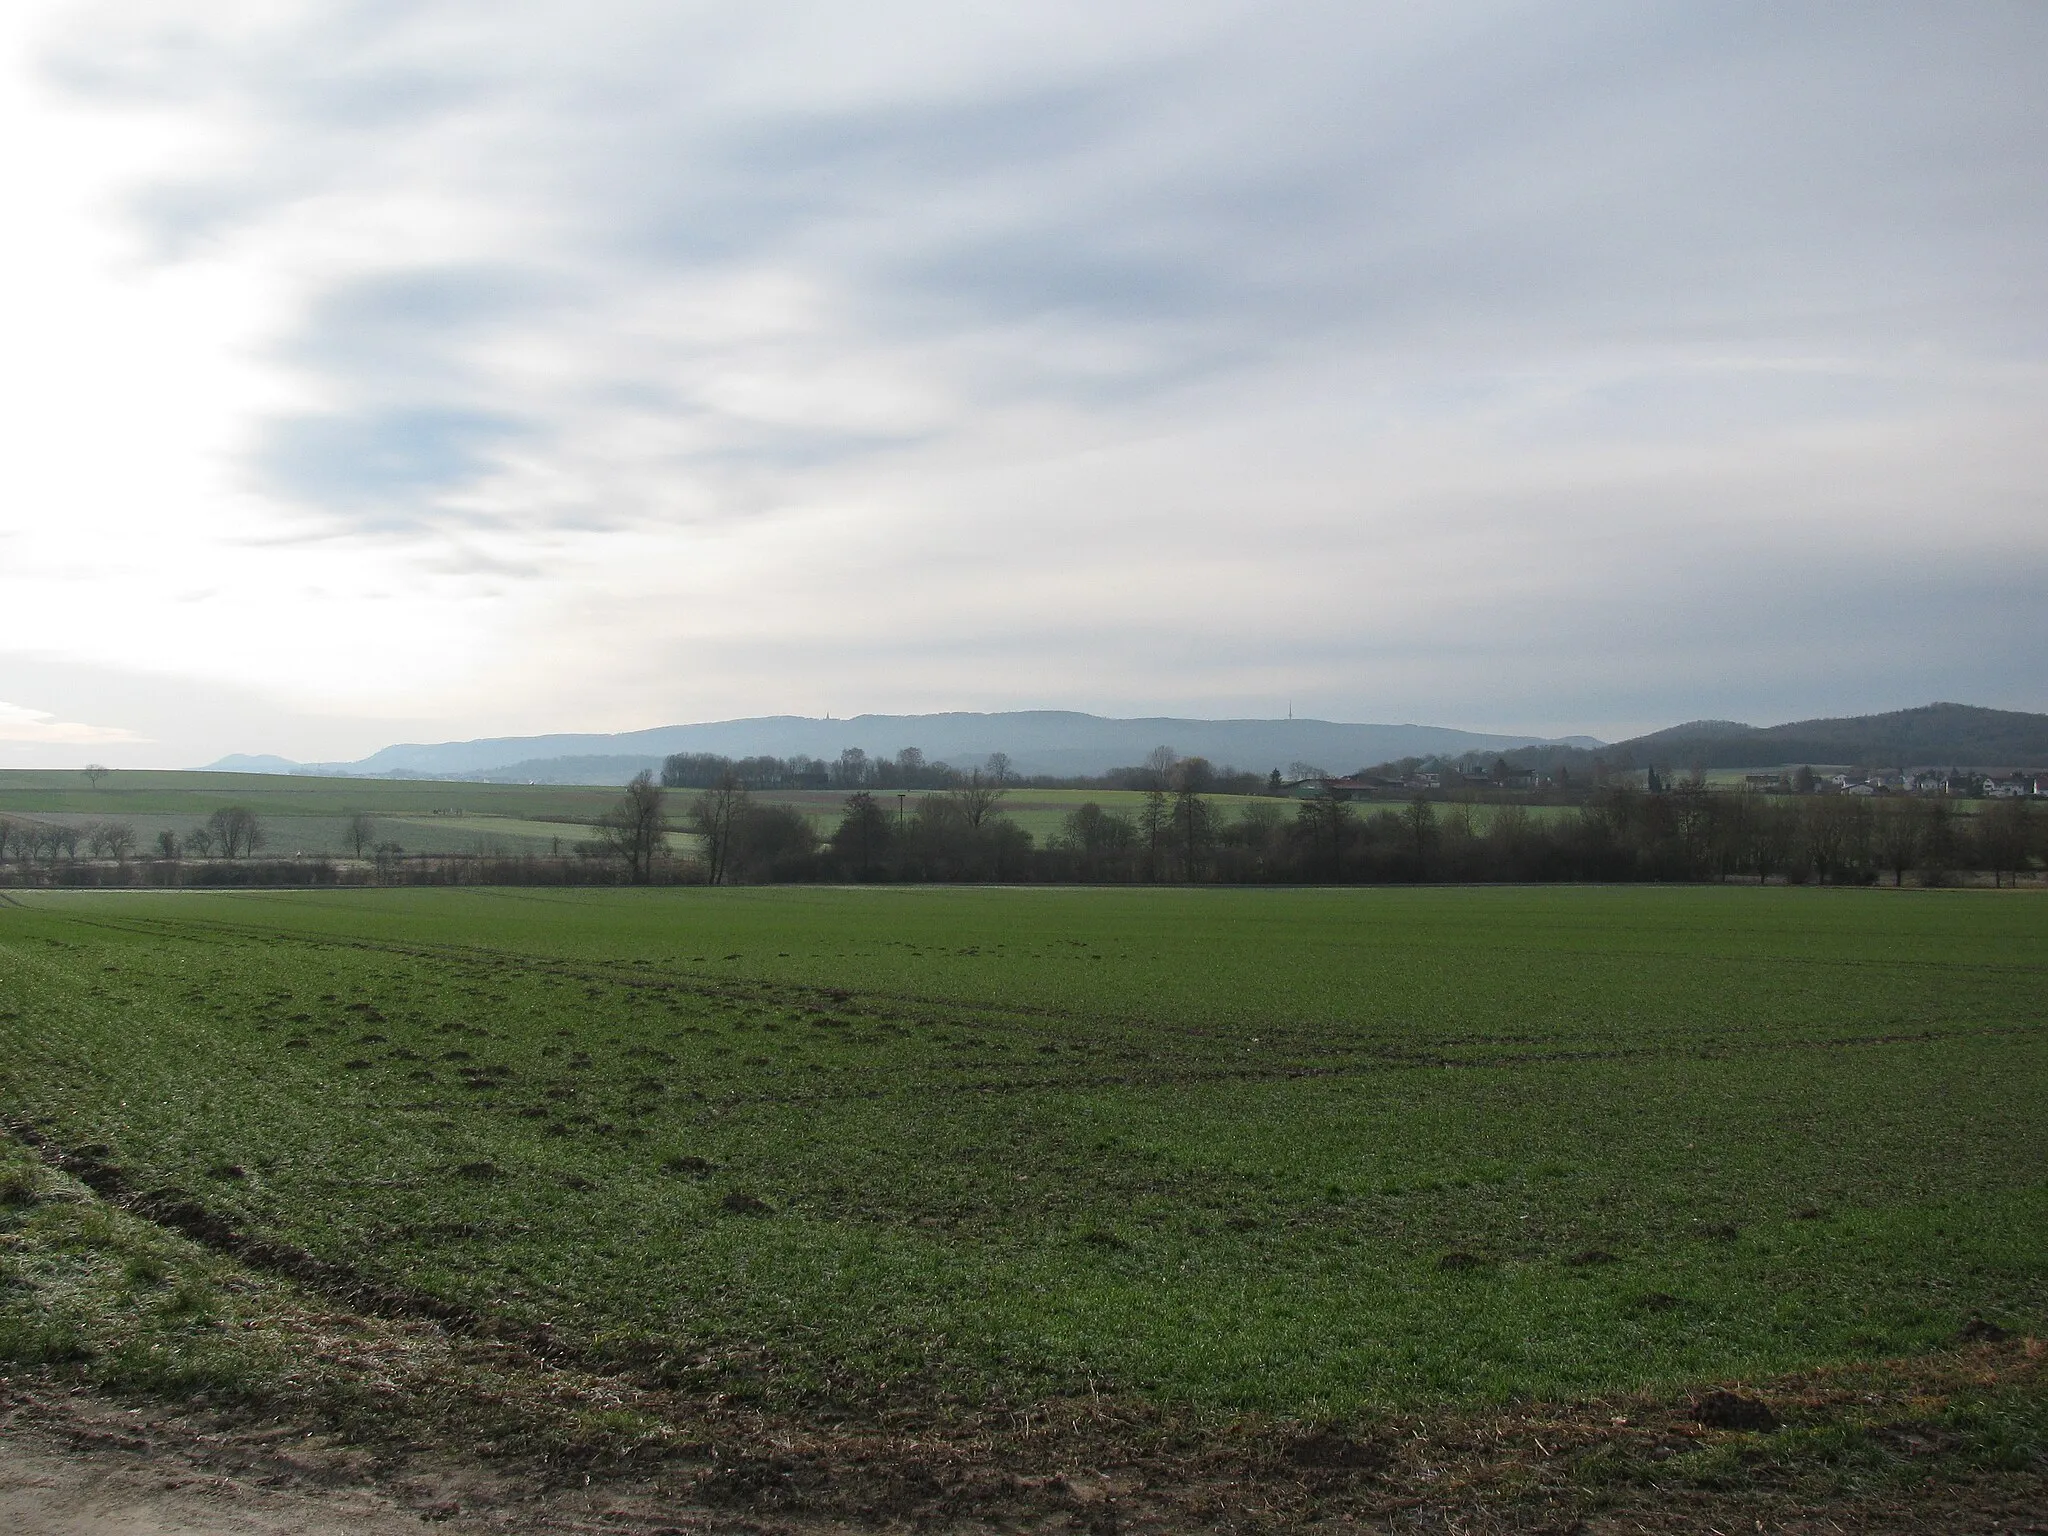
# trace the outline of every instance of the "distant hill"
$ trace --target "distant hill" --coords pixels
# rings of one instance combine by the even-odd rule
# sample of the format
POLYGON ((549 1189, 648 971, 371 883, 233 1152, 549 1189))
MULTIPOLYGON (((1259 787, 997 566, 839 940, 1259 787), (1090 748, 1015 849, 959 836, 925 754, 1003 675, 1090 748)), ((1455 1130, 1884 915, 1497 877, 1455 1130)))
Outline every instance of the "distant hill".
POLYGON ((231 754, 206 767, 208 771, 250 773, 259 774, 289 774, 302 771, 301 765, 291 760, 273 755, 231 754))
POLYGON ((1007 753, 1018 773, 1081 776, 1136 763, 1157 746, 1260 772, 1302 761, 1340 772, 1364 763, 1404 757, 1504 751, 1542 743, 1577 748, 1601 745, 1587 736, 1551 744, 1537 737, 1490 734, 1411 724, 1358 724, 1312 720, 1207 720, 1165 717, 1114 719, 1067 711, 857 716, 846 720, 783 716, 671 726, 618 734, 569 734, 391 746, 357 762, 301 765, 274 758, 228 758, 213 767, 237 766, 246 771, 317 771, 368 777, 424 775, 569 783, 619 782, 674 751, 835 759, 848 746, 889 758, 905 747, 918 747, 930 761, 975 767, 995 752, 1007 753))
POLYGON ((1667 765, 1676 768, 1767 768, 1800 764, 1834 764, 1876 767, 1933 766, 1982 767, 2048 765, 2048 714, 2005 711, 1951 703, 1934 704, 1876 715, 1808 720, 1761 728, 1728 721, 1695 721, 1616 744, 1601 755, 1622 766, 1667 765))
POLYGON ((623 785, 641 771, 660 772, 661 756, 596 754, 524 760, 501 767, 478 771, 464 777, 491 783, 577 785, 623 785))

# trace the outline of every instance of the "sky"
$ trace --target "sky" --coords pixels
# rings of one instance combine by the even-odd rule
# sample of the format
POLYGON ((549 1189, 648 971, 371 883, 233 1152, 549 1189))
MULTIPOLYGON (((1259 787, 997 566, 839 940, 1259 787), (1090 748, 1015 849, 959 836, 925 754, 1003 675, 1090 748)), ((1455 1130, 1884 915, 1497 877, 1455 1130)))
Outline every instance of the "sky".
POLYGON ((1727 0, 1693 4, 1063 3, 442 3, 438 0, 8 0, 0 26, 0 766, 193 766, 232 751, 340 761, 394 741, 613 729, 756 715, 1065 707, 1113 715, 1306 716, 1616 738, 1698 717, 1770 722, 1950 701, 2048 709, 2048 7, 1727 0))

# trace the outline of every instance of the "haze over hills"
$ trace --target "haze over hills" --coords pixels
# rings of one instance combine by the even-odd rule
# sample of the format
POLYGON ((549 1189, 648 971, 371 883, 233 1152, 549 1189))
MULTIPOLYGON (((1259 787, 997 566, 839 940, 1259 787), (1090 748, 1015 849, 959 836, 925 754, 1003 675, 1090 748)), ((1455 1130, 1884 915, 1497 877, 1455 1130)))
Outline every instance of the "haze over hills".
POLYGON ((2031 766, 2048 763, 2048 714, 1998 710, 1952 703, 1935 703, 1915 708, 1866 716, 1814 719, 1761 728, 1728 721, 1694 721, 1615 745, 1608 756, 1630 755, 1639 764, 1651 761, 1676 767, 1765 768, 1797 764, 1853 764, 1874 767, 1935 766, 2031 766))
POLYGON ((850 745, 881 757, 915 745, 930 759, 968 768, 1004 751, 1022 775, 1086 776, 1139 762, 1157 745, 1254 771, 1306 762, 1336 772, 1405 759, 1500 753, 1514 762, 1629 767, 1771 768, 1799 764, 2034 766, 2048 763, 2048 715, 1939 703, 1881 714, 1807 720, 1766 727, 1721 720, 1697 720, 1613 744, 1584 736, 1544 739, 1408 724, 1363 724, 1310 720, 1111 719, 1070 711, 864 715, 844 720, 778 716, 672 726, 618 734, 564 734, 390 746, 356 762, 304 764, 273 756, 232 755, 209 765, 214 770, 581 784, 618 784, 673 752, 835 758, 850 745))
POLYGON ((930 760, 974 767, 998 750, 1009 755, 1017 772, 1080 777, 1139 762, 1158 745, 1258 772, 1303 761, 1337 771, 1391 758, 1505 751, 1534 745, 1592 748, 1602 744, 1590 737, 1554 739, 1483 733, 1411 724, 1360 724, 1310 720, 1207 720, 1166 717, 1110 719, 1072 711, 860 715, 844 720, 781 716, 670 726, 619 734, 567 734, 391 746, 353 763, 300 764, 276 757, 230 756, 208 766, 219 770, 322 773, 374 777, 422 775, 567 783, 616 783, 676 752, 835 758, 848 746, 889 758, 905 747, 918 747, 930 760))

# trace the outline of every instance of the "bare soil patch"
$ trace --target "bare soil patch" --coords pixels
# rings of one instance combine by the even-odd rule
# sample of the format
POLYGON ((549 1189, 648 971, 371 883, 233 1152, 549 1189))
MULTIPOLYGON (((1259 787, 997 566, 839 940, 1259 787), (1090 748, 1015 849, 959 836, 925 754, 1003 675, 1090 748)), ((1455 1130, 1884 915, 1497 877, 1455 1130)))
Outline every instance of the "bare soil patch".
MULTIPOLYGON (((1635 1398, 1390 1417, 1368 1424, 1192 1426, 1113 1404, 1045 1404, 1024 1415, 903 1415, 898 1423, 835 1424, 769 1420, 708 1403, 663 1405, 680 1433, 635 1454, 573 1446, 499 1454, 463 1443, 462 1404, 453 1400, 446 1442, 341 1434, 301 1421, 111 1399, 53 1380, 0 1379, 0 1530, 75 1536, 389 1535, 414 1530, 664 1533, 902 1531, 982 1533, 1371 1531, 1622 1533, 1742 1529, 1792 1533, 1993 1531, 2048 1536, 2048 1470, 1958 1476, 1930 1461, 1928 1475, 1827 1489, 1752 1450, 1773 1436, 1718 1426, 1697 1400, 1635 1398), (1684 1459, 1734 1449, 1751 1472, 1733 1487, 1686 1481, 1684 1459), (1620 1458, 1674 1474, 1588 1482, 1588 1469, 1620 1458)), ((1782 1426, 1853 1408, 1875 1417, 1867 1433, 1902 1462, 1944 1455, 1944 1431, 1920 1417, 1948 1386, 2036 1380, 2044 1351, 2015 1342, 1897 1369, 1829 1373, 1745 1388, 1743 1402, 1766 1406, 1782 1426)))

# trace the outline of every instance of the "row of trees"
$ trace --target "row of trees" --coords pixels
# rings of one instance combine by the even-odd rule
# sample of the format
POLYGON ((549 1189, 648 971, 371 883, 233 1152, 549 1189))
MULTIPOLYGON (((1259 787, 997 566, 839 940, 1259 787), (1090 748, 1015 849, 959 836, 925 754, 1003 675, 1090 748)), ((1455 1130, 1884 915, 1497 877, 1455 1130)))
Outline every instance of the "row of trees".
MULTIPOLYGON (((847 748, 832 762, 801 755, 785 759, 766 755, 737 759, 709 753, 677 753, 665 758, 658 779, 662 788, 712 790, 730 781, 749 791, 788 789, 897 790, 946 790, 964 783, 971 775, 942 762, 929 762, 920 748, 904 748, 893 757, 870 757, 862 748, 847 748)), ((1002 783, 1015 777, 1007 754, 993 753, 979 772, 1002 783)))
MULTIPOLYGON (((924 854, 917 878, 976 878, 983 865, 955 844, 997 843, 1020 858, 1030 847, 1030 836, 995 814, 1008 785, 978 769, 956 780, 950 789, 920 796, 915 811, 907 814, 900 801, 893 814, 864 787, 847 796, 841 832, 831 841, 858 864, 857 878, 875 878, 883 870, 883 858, 907 828, 915 833, 912 843, 924 854)), ((690 800, 682 825, 697 839, 703 878, 710 884, 815 879, 830 873, 809 818, 792 806, 760 803, 735 764, 690 800)), ((585 855, 618 861, 636 883, 650 883, 668 854, 669 820, 664 786, 643 772, 628 785, 624 797, 596 825, 594 838, 582 847, 585 855)))
POLYGON ((1957 816, 1941 802, 1818 798, 1801 802, 1702 791, 1657 795, 1616 788, 1563 815, 1538 816, 1512 803, 1486 812, 1422 799, 1365 813, 1347 801, 1320 795, 1293 805, 1254 800, 1231 817, 1185 780, 1149 791, 1134 814, 1085 803, 1041 849, 1003 819, 974 829, 957 822, 942 801, 895 829, 854 796, 819 863, 836 878, 1230 882, 1583 881, 1775 879, 1837 883, 1942 883, 1963 871, 1984 871, 2006 884, 2048 856, 2048 828, 2025 801, 2003 802, 1975 817, 1957 816))
MULTIPOLYGON (((1003 812, 1010 784, 976 769, 948 788, 891 805, 865 787, 845 795, 836 828, 822 840, 798 808, 761 801, 734 768, 689 798, 679 825, 697 840, 696 859, 673 858, 667 791, 647 772, 637 777, 572 860, 441 861, 430 874, 375 836, 368 817, 354 817, 347 828, 360 873, 329 869, 325 878, 467 880, 489 863, 497 878, 523 883, 707 881, 716 884, 827 880, 875 881, 1281 882, 1756 880, 1940 884, 1971 870, 2008 884, 2048 857, 2048 823, 2027 800, 2000 801, 1972 817, 1939 800, 1723 793, 1686 783, 1662 794, 1610 787, 1578 807, 1539 814, 1517 803, 1481 808, 1422 799, 1374 810, 1325 794, 1294 802, 1253 798, 1230 815, 1214 796, 1215 773, 1206 762, 1155 754, 1134 810, 1083 803, 1042 846, 1003 812), (375 854, 374 871, 360 869, 366 850, 375 854)), ((133 827, 112 821, 72 826, 0 820, 0 860, 93 872, 78 855, 121 869, 137 852, 133 827)), ((162 833, 152 868, 190 854, 231 870, 264 845, 262 824, 244 807, 224 807, 180 838, 162 833)))
MULTIPOLYGON (((1202 760, 1160 757, 1132 813, 1084 803, 1042 846, 1001 812, 1009 787, 977 770, 951 789, 891 807, 866 788, 846 795, 837 828, 821 843, 800 811, 758 801, 734 772, 692 798, 683 823, 698 838, 702 878, 712 884, 829 879, 864 881, 1067 880, 1097 882, 1699 881, 1738 878, 1835 883, 1941 883, 1962 871, 1984 871, 2006 884, 2048 856, 2048 827, 2025 800, 2004 801, 1975 816, 1959 816, 1943 801, 1816 797, 1793 800, 1684 785, 1663 794, 1612 787, 1572 811, 1539 816, 1517 803, 1479 809, 1421 798, 1370 812, 1327 793, 1292 803, 1256 799, 1227 816, 1211 795, 1214 773, 1202 760)), ((618 860, 636 882, 672 877, 663 789, 644 773, 600 826, 588 854, 618 860)))
MULTIPOLYGON (((124 820, 98 820, 75 825, 0 819, 0 862, 49 865, 82 857, 123 863, 141 851, 135 827, 124 820)), ((245 807, 222 807, 181 835, 168 829, 159 833, 146 851, 152 857, 172 859, 183 857, 249 858, 266 843, 261 821, 245 807)))
MULTIPOLYGON (((1143 763, 1114 769, 1095 777, 1022 776, 1006 753, 991 753, 978 769, 961 770, 943 762, 931 762, 919 748, 909 747, 890 757, 870 756, 861 748, 847 748, 833 762, 802 756, 785 759, 768 756, 735 759, 708 753, 674 753, 664 760, 658 779, 662 788, 708 790, 731 778, 747 790, 826 789, 879 792, 955 790, 976 779, 1002 787, 1028 784, 1035 787, 1146 789, 1160 782, 1173 765, 1184 761, 1198 765, 1209 793, 1239 795, 1281 792, 1279 770, 1264 775, 1211 765, 1202 758, 1179 760, 1170 748, 1159 748, 1143 763)), ((1297 763, 1298 777, 1320 771, 1297 763)))

